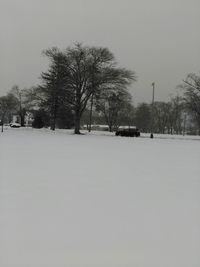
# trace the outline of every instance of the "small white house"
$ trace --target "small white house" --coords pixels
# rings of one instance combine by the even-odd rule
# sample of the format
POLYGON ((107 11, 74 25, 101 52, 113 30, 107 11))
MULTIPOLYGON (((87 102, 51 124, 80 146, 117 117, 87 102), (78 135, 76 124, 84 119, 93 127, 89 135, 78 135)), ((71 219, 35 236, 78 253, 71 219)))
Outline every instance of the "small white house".
MULTIPOLYGON (((25 125, 26 127, 31 126, 32 126, 33 118, 33 114, 29 112, 26 112, 26 114, 24 118, 25 125)), ((9 123, 19 123, 21 126, 21 117, 18 115, 13 115, 12 117, 12 121, 9 123)))
POLYGON ((14 115, 13 114, 11 123, 17 123, 21 124, 21 117, 18 115, 14 115))

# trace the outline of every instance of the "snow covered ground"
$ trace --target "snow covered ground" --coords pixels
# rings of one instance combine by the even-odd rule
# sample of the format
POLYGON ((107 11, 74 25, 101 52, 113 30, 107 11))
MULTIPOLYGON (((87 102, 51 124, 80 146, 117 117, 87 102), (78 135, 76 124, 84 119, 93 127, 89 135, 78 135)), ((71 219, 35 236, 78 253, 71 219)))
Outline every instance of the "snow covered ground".
POLYGON ((116 137, 112 134, 100 133, 75 136, 69 131, 58 131, 54 133, 48 130, 16 129, 7 129, 0 137, 0 267, 84 267, 88 266, 115 267, 200 267, 200 140, 196 138, 163 138, 130 138, 116 137))

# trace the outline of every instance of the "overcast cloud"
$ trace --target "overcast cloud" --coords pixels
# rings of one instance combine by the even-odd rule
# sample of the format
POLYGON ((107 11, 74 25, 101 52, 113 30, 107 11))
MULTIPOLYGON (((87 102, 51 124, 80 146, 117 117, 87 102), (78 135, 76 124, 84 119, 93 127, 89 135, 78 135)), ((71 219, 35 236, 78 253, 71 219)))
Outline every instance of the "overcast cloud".
POLYGON ((0 0, 0 30, 1 34, 0 51, 0 95, 4 94, 16 84, 23 88, 38 84, 41 71, 47 69, 47 61, 41 54, 42 50, 55 46, 64 48, 76 42, 82 42, 87 45, 107 46, 116 56, 119 65, 136 71, 138 78, 138 82, 133 84, 132 89, 135 103, 143 101, 151 101, 152 90, 151 85, 152 81, 156 81, 156 100, 167 100, 169 95, 177 92, 176 87, 187 74, 191 72, 200 73, 200 0, 194 0, 70 0, 0 0))

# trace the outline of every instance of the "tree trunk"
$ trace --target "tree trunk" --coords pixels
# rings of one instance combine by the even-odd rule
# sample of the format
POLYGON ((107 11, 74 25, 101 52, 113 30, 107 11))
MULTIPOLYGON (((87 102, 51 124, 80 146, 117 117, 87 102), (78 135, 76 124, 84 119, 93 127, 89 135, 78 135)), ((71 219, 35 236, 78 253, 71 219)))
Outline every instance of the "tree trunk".
POLYGON ((76 111, 75 114, 75 125, 74 134, 80 134, 80 122, 81 116, 79 111, 76 111))
POLYGON ((2 128, 1 126, 1 131, 3 134, 4 129, 3 125, 4 127, 4 115, 5 117, 4 113, 1 119, 2 126, 1 124, 2 128))
POLYGON ((109 132, 112 132, 113 130, 112 124, 109 124, 109 132))
POLYGON ((25 125, 24 115, 22 114, 20 114, 21 124, 22 127, 26 126, 25 125))
POLYGON ((89 125, 88 132, 91 132, 92 116, 93 106, 93 99, 94 95, 92 93, 91 102, 90 110, 89 121, 89 125))
POLYGON ((50 113, 52 113, 51 124, 51 130, 55 131, 56 125, 57 116, 58 104, 57 105, 58 100, 56 99, 54 99, 54 104, 52 108, 52 112, 50 113))
POLYGON ((53 118, 51 120, 51 128, 49 128, 53 131, 55 131, 56 123, 56 118, 54 115, 53 118))

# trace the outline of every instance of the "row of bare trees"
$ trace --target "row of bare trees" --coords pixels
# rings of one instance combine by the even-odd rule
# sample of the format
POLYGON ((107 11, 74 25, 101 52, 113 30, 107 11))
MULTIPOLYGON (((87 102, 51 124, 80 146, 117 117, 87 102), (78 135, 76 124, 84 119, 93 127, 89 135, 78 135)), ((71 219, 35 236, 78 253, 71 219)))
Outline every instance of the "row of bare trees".
POLYGON ((145 103, 139 104, 136 110, 136 117, 135 121, 137 126, 144 132, 150 132, 153 123, 154 132, 160 133, 177 134, 183 134, 187 133, 200 135, 200 75, 189 73, 184 81, 178 87, 180 90, 182 96, 177 96, 172 98, 167 102, 155 102, 153 106, 145 103))
MULTIPOLYGON (((155 102, 152 110, 152 104, 144 103, 139 103, 135 108, 131 102, 127 103, 127 98, 124 103, 124 108, 118 110, 118 100, 113 96, 112 100, 108 99, 102 104, 102 108, 100 110, 97 102, 95 114, 93 118, 93 123, 102 124, 106 124, 109 126, 109 130, 111 131, 123 125, 130 126, 135 125, 143 132, 149 133, 152 129, 152 122, 153 124, 153 129, 155 133, 180 134, 184 133, 184 103, 181 97, 178 96, 174 98, 167 102, 155 102), (105 109, 109 104, 110 108, 105 109)), ((89 123, 89 112, 84 119, 84 123, 89 123)))
MULTIPOLYGON (((125 100, 124 104, 124 108, 118 110, 117 107, 118 106, 116 98, 112 98, 114 103, 110 102, 112 100, 108 99, 107 100, 109 104, 105 101, 102 105, 104 109, 99 110, 97 105, 95 113, 93 117, 93 123, 101 124, 105 124, 109 125, 110 132, 111 131, 122 125, 130 126, 135 125, 143 132, 150 133, 153 127, 153 132, 157 133, 166 134, 198 134, 199 128, 196 118, 193 113, 188 107, 184 96, 174 96, 168 102, 158 101, 154 102, 154 105, 146 103, 141 103, 134 107, 132 103, 125 100), (108 105, 113 107, 106 109, 108 105)), ((84 124, 89 123, 89 111, 84 118, 84 124)))
POLYGON ((123 68, 119 68, 117 64, 114 56, 107 48, 82 46, 82 44, 77 44, 64 50, 56 48, 49 49, 43 52, 44 56, 49 59, 49 66, 47 71, 41 74, 41 83, 34 87, 22 90, 15 86, 12 89, 6 96, 0 97, 0 119, 3 131, 3 125, 5 120, 9 121, 12 113, 20 115, 21 126, 24 126, 24 118, 29 110, 34 116, 33 126, 39 127, 48 126, 53 130, 57 127, 65 128, 73 126, 75 134, 79 134, 81 123, 91 124, 98 121, 108 125, 110 131, 116 128, 120 125, 135 125, 144 132, 150 132, 153 124, 154 132, 161 133, 179 134, 184 132, 189 120, 200 133, 200 76, 193 74, 189 74, 180 86, 183 93, 182 97, 178 96, 171 99, 167 102, 155 102, 153 106, 146 103, 141 103, 134 109, 132 98, 128 90, 128 88, 132 82, 136 81, 136 76, 134 72, 123 68))

